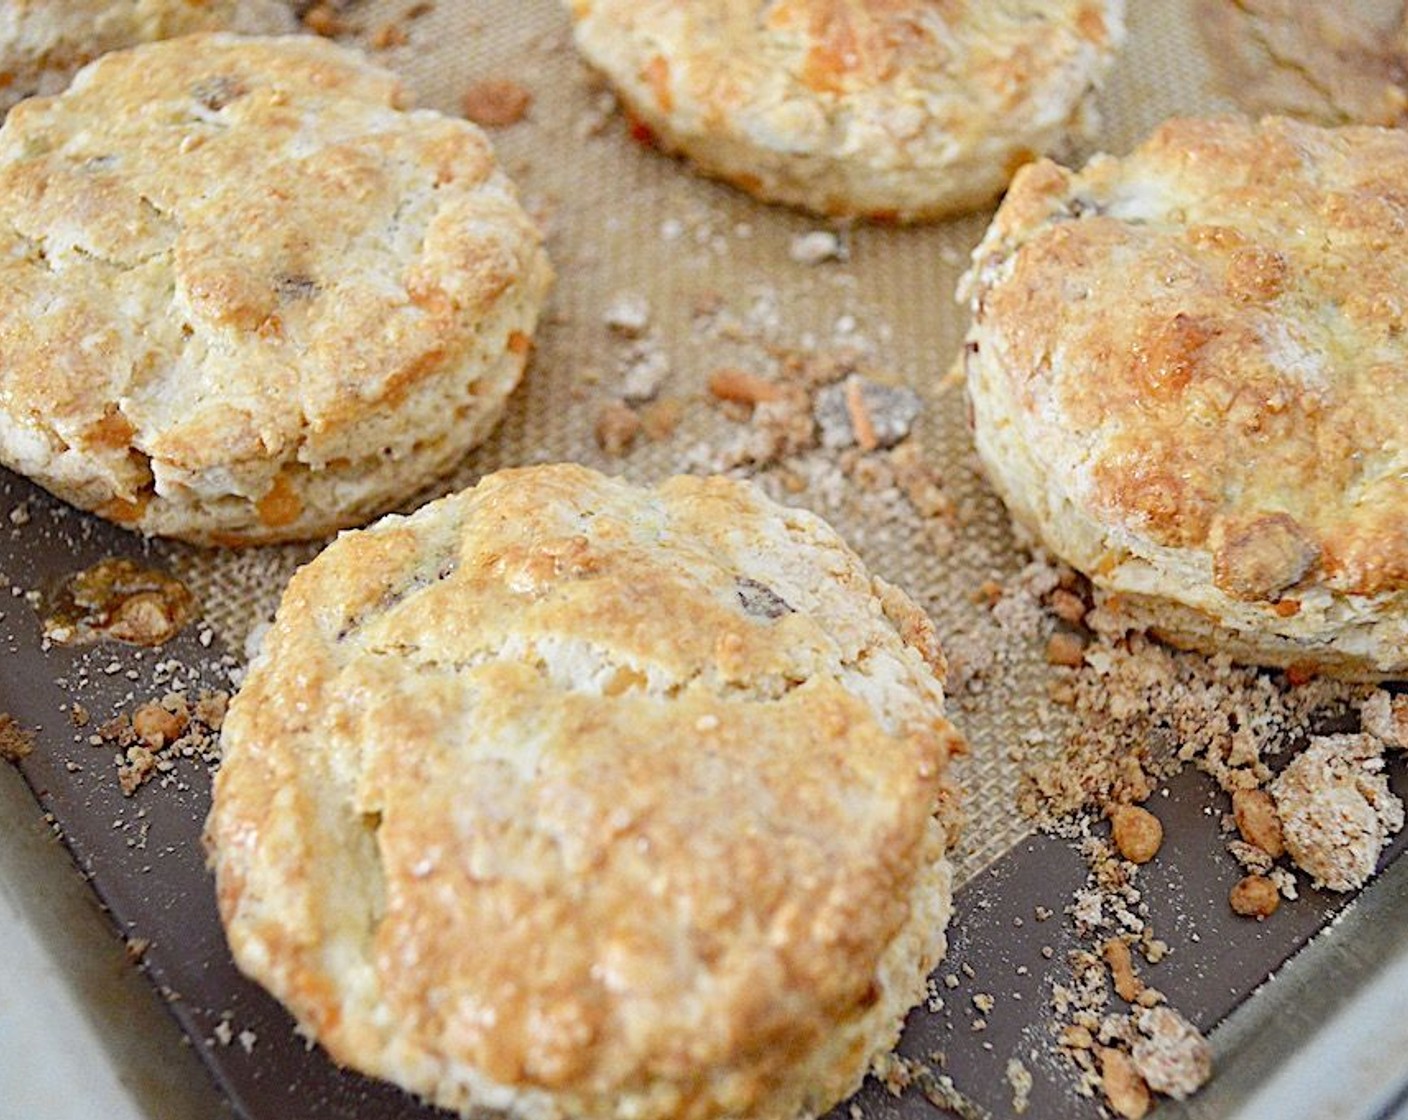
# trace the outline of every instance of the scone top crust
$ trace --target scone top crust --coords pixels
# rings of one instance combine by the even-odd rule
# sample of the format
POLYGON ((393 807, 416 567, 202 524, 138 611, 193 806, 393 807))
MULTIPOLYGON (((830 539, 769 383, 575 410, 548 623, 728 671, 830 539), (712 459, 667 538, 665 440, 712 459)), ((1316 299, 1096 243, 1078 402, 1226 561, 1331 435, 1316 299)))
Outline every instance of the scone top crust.
POLYGON ((674 479, 649 492, 566 466, 500 472, 466 492, 342 538, 296 576, 224 728, 225 755, 208 828, 223 915, 238 961, 284 1000, 334 1056, 454 1106, 511 1106, 522 1115, 787 1118, 828 1105, 856 1084, 877 1043, 854 1028, 887 1002, 886 1046, 923 978, 913 973, 892 993, 882 963, 902 934, 932 947, 944 923, 920 897, 944 849, 934 816, 953 734, 942 713, 938 648, 928 621, 901 593, 871 577, 825 524, 729 480, 674 479))
POLYGON ((1326 130, 1273 117, 1257 123, 1232 119, 1171 120, 1126 159, 1100 157, 1078 174, 1043 161, 1020 173, 981 246, 968 282, 975 314, 968 361, 1001 378, 1015 405, 1013 422, 1069 500, 1135 542, 1211 556, 1212 583, 1231 600, 1277 604, 1294 615, 1300 590, 1313 585, 1347 596, 1393 596, 1408 586, 1408 409, 1401 405, 1408 387, 1408 237, 1408 133, 1368 128, 1326 130))
POLYGON ((299 30, 292 6, 287 0, 46 0, 7 0, 0 4, 0 65, 5 81, 0 93, 0 109, 6 109, 25 96, 58 92, 78 68, 105 53, 144 43, 204 31, 225 31, 254 35, 286 34, 299 30))
MULTIPOLYGON (((148 505, 197 506, 205 499, 271 503, 246 539, 308 535, 276 505, 296 488, 286 474, 400 461, 453 422, 453 406, 506 395, 509 385, 473 385, 485 350, 503 344, 484 324, 511 302, 538 304, 548 273, 538 233, 523 213, 482 132, 470 124, 426 111, 408 111, 399 80, 349 51, 309 35, 258 40, 211 33, 108 55, 80 73, 67 93, 17 105, 0 131, 0 328, 0 445, 7 462, 77 503, 151 531, 173 531, 147 522, 148 505), (402 414, 417 407, 431 414, 406 425, 402 414)), ((187 535, 202 539, 199 517, 187 535)))
MULTIPOLYGON (((994 193, 1016 166, 1066 131, 1085 95, 1101 76, 1123 34, 1123 0, 940 0, 707 0, 685 4, 667 0, 567 0, 577 25, 577 42, 589 59, 611 76, 634 109, 653 125, 667 121, 666 132, 708 164, 707 150, 691 149, 688 137, 742 138, 759 150, 787 157, 821 156, 867 165, 879 176, 910 170, 964 168, 985 182, 994 171, 1001 179, 978 190, 994 193)), ((785 196, 786 188, 743 183, 757 194, 785 196)), ((856 201, 839 198, 818 208, 846 213, 856 201)), ((936 189, 957 198, 963 186, 954 183, 936 189)), ((949 203, 936 200, 934 213, 944 213, 949 203)), ((725 178, 747 178, 724 167, 725 178)))
POLYGON ((296 29, 290 0, 62 0, 7 0, 0 8, 0 45, 11 48, 42 41, 45 35, 55 44, 67 46, 82 39, 100 44, 118 40, 124 46, 200 32, 226 30, 243 33, 296 29))

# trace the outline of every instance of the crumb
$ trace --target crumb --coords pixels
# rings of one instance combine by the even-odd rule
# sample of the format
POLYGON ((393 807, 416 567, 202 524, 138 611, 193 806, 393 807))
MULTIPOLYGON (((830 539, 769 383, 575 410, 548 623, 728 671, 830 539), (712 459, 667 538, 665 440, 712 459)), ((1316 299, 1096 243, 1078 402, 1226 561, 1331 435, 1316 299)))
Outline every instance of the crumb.
POLYGON ((408 32, 400 23, 390 21, 380 25, 374 29, 368 38, 368 44, 374 50, 388 50, 392 48, 405 45, 409 40, 408 32))
POLYGON ((982 582, 973 594, 974 602, 992 607, 1003 597, 1003 588, 1001 584, 994 580, 989 579, 982 582))
POLYGON ((116 748, 119 785, 124 795, 129 797, 156 774, 170 773, 176 758, 197 758, 211 764, 218 760, 218 735, 227 710, 229 695, 226 691, 203 691, 192 705, 186 694, 173 689, 162 696, 159 701, 141 704, 130 714, 122 712, 101 724, 89 738, 91 745, 116 748))
POLYGON ((1381 746, 1373 736, 1361 734, 1317 737, 1292 760, 1270 788, 1282 824, 1285 848, 1295 863, 1312 876, 1312 884, 1339 891, 1358 889, 1372 875, 1387 839, 1404 825, 1404 804, 1388 789, 1381 746))
MULTIPOLYGON (((1054 766, 1047 762, 1024 773, 1019 808, 1047 831, 1069 832, 1071 817, 1081 809, 1117 802, 1142 802, 1152 793, 1153 781, 1189 761, 1212 776, 1226 792, 1263 785, 1272 775, 1265 759, 1318 713, 1341 710, 1363 686, 1321 680, 1300 689, 1283 688, 1268 674, 1234 665, 1224 656, 1209 657, 1172 650, 1139 633, 1125 633, 1115 612, 1102 604, 1088 611, 1085 621, 1094 634, 1083 664, 1063 682, 1063 698, 1075 719, 1061 761, 1054 766)), ((1048 594, 1061 584, 1057 575, 1048 594)))
POLYGON ((1273 861, 1285 853, 1282 827, 1273 798, 1263 788, 1235 790, 1232 797, 1234 818, 1238 831, 1245 842, 1261 850, 1273 861))
POLYGON ((1051 592, 1047 600, 1047 605, 1054 615, 1060 620, 1073 625, 1082 623, 1089 608, 1081 596, 1067 589, 1058 587, 1051 592))
POLYGON ((793 236, 789 245, 789 257, 796 263, 808 265, 817 265, 830 260, 845 260, 846 256, 843 243, 836 233, 824 230, 815 230, 793 236))
POLYGON ((1298 891, 1294 874, 1290 871, 1281 867, 1273 867, 1267 876, 1276 885, 1282 897, 1292 901, 1298 898, 1298 891))
POLYGON ((1391 694, 1383 690, 1376 690, 1361 705, 1361 718, 1363 731, 1390 747, 1398 749, 1408 748, 1408 694, 1391 694))
POLYGON ((649 304, 645 297, 636 292, 622 292, 615 296, 604 312, 603 321, 609 330, 624 337, 634 339, 644 335, 650 323, 651 313, 649 304))
POLYGON ((1059 1037, 1061 1044, 1069 1049, 1086 1050, 1091 1049, 1094 1045, 1094 1039, 1091 1033, 1086 1027, 1076 1024, 1069 1024, 1062 1028, 1059 1037))
POLYGON ((768 379, 734 368, 725 367, 717 369, 710 374, 707 383, 708 391, 720 401, 742 404, 750 407, 769 402, 779 402, 787 396, 784 386, 768 379))
POLYGON ((1084 662, 1084 654, 1086 643, 1080 635, 1064 631, 1059 631, 1050 635, 1045 652, 1045 658, 1048 664, 1073 668, 1079 668, 1084 662))
POLYGON ((648 336, 633 341, 622 358, 620 395, 626 402, 639 403, 655 398, 670 372, 669 359, 655 338, 648 336))
POLYGON ((1135 973, 1128 943, 1122 938, 1115 937, 1106 941, 1101 954, 1109 968, 1114 988, 1118 996, 1128 1002, 1134 1002, 1145 988, 1135 973))
POLYGON ((314 34, 325 37, 335 37, 349 31, 349 26, 332 3, 315 3, 303 13, 302 22, 305 28, 314 34))
POLYGON ((1116 847, 1122 857, 1136 864, 1146 863, 1156 855, 1162 843, 1163 827, 1158 818, 1146 809, 1130 805, 1120 805, 1112 812, 1112 837, 1116 847))
POLYGON ((647 438, 654 442, 659 442, 669 439, 677 429, 683 418, 684 406, 682 402, 673 398, 664 398, 649 402, 640 410, 641 429, 647 438))
POLYGON ((1233 911, 1242 916, 1251 917, 1261 920, 1270 916, 1279 908, 1280 894, 1277 885, 1270 879, 1261 875, 1253 874, 1245 877, 1232 887, 1229 897, 1229 903, 1233 911))
POLYGON ((231 695, 225 690, 204 691, 199 695, 194 710, 194 719, 204 726, 207 731, 217 732, 222 728, 231 695))
POLYGON ((140 964, 151 945, 151 940, 144 938, 134 937, 127 939, 125 946, 125 958, 132 965, 140 964))
POLYGON ((1033 1087, 1033 1078, 1030 1072, 1018 1058, 1012 1058, 1006 1063, 1005 1076, 1013 1091, 1012 1108, 1014 1113, 1021 1115, 1027 1111, 1031 1091, 1033 1087))
POLYGON ((1167 1007, 1156 1007, 1142 1012, 1136 1020, 1142 1037, 1134 1043, 1132 1054, 1133 1063, 1151 1090, 1182 1100, 1191 1095, 1207 1081, 1212 1071, 1212 1055, 1209 1043, 1196 1028, 1174 1010, 1167 1007))
MULTIPOLYGON (((175 741, 185 729, 189 722, 189 717, 182 711, 172 711, 153 701, 140 707, 131 715, 134 733, 151 749, 159 750, 168 743, 175 741)), ((184 698, 181 702, 184 708, 184 698)))
POLYGON ((1266 875, 1274 866, 1274 860, 1264 849, 1241 840, 1229 840, 1226 846, 1228 851, 1243 869, 1248 873, 1266 875))
POLYGON ((923 405, 918 394, 906 386, 887 386, 852 373, 839 383, 824 387, 816 393, 815 410, 822 446, 833 451, 855 446, 867 451, 894 447, 908 437, 923 405))
POLYGON ((1141 1120, 1148 1113, 1151 1102, 1148 1084, 1127 1054, 1115 1048, 1102 1047, 1098 1052, 1099 1056, 1101 1085, 1110 1106, 1118 1115, 1129 1120, 1141 1120))
POLYGON ((531 106, 533 98, 531 91, 515 80, 504 78, 476 81, 463 92, 460 108, 467 119, 483 127, 500 128, 511 126, 523 120, 531 106))
POLYGON ((852 374, 842 385, 845 408, 855 443, 864 453, 876 450, 880 444, 878 434, 862 389, 862 385, 856 376, 852 374))
POLYGON ((628 405, 619 401, 610 401, 599 410, 595 425, 595 437, 598 445, 605 454, 612 457, 621 457, 629 452, 641 428, 640 418, 628 405))
POLYGON ((32 734, 23 728, 13 717, 6 713, 0 713, 0 760, 16 764, 31 754, 34 748, 34 742, 32 734))

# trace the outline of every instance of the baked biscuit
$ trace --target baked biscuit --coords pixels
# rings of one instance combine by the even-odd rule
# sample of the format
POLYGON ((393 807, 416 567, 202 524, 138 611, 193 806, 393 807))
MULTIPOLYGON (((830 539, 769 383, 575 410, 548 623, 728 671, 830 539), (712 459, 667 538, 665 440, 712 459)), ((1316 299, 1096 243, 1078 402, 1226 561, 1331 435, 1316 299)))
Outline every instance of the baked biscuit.
POLYGON ((631 113, 664 148, 685 154, 702 170, 763 198, 831 216, 921 220, 981 207, 998 197, 1018 165, 1088 130, 1090 97, 1123 37, 1123 0, 994 0, 769 0, 569 0, 578 48, 614 85, 631 113))
POLYGON ((679 477, 646 491, 572 465, 504 471, 459 494, 344 536, 295 576, 224 726, 224 758, 206 831, 225 926, 238 964, 281 999, 336 1061, 393 1081, 451 1110, 502 1109, 522 1117, 790 1120, 819 1113, 857 1086, 873 1057, 890 1046, 943 951, 950 890, 943 808, 945 760, 958 741, 943 715, 942 657, 927 618, 899 591, 872 576, 826 524, 730 479, 679 477))
POLYGON ((1015 516, 1058 556, 1089 575, 1111 608, 1170 641, 1256 663, 1367 678, 1398 676, 1408 669, 1408 395, 1402 392, 1408 372, 1408 244, 1402 183, 1408 174, 1408 133, 1370 128, 1327 129, 1273 118, 1171 121, 1126 158, 1097 157, 1079 174, 1044 161, 1021 171, 979 248, 965 283, 974 316, 964 355, 977 445, 991 479, 1015 516))
POLYGON ((522 372, 551 273, 540 240, 477 127, 428 111, 406 111, 399 81, 347 50, 310 36, 250 40, 214 33, 112 53, 84 70, 62 96, 25 101, 10 111, 0 137, 0 460, 69 501, 138 530, 205 543, 236 544, 314 537, 379 513, 448 469, 490 430, 522 372))
POLYGON ((1325 125, 1362 124, 1401 126, 1408 124, 1408 13, 1402 0, 1346 0, 1330 5, 1293 0, 1198 0, 1193 16, 1206 41, 1210 58, 1226 91, 1246 110, 1290 115, 1325 125))
POLYGON ((288 33, 297 30, 297 22, 287 0, 49 0, 0 0, 0 115, 24 97, 60 92, 81 66, 110 51, 201 31, 227 31, 255 35, 288 33))

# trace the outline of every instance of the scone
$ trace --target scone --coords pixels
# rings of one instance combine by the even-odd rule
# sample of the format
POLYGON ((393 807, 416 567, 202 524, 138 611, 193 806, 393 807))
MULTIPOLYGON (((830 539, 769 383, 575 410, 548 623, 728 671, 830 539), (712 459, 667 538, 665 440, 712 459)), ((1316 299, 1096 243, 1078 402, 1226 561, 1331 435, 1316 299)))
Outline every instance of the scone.
POLYGON ((30 99, 11 110, 0 136, 0 461, 73 503, 143 532, 219 545, 315 537, 382 512, 447 470, 489 431, 521 376, 551 273, 540 239, 477 127, 430 111, 408 111, 399 81, 348 50, 310 36, 253 40, 215 33, 167 41, 106 56, 84 70, 61 97, 30 99))
POLYGON ((1408 12, 1403 0, 1342 0, 1334 4, 1307 3, 1303 0, 1199 0, 1192 13, 1223 86, 1242 108, 1257 112, 1283 113, 1326 125, 1363 124, 1402 126, 1408 123, 1408 12))
POLYGON ((900 591, 871 576, 824 521, 775 505, 746 483, 681 476, 647 491, 572 465, 499 472, 464 492, 342 537, 296 575, 228 717, 207 836, 223 919, 237 963, 282 1000, 336 1061, 393 1082, 451 1110, 502 1109, 520 1117, 791 1120, 820 1113, 857 1086, 874 1055, 890 1047, 943 950, 950 895, 944 765, 957 740, 942 712, 941 654, 928 620, 900 591))
POLYGON ((0 115, 26 96, 59 92, 81 66, 110 51, 196 32, 224 30, 251 35, 290 33, 298 28, 289 0, 0 0, 0 115))
POLYGON ((1098 157, 1078 174, 1045 161, 1022 170, 978 249, 966 285, 974 316, 964 355, 977 446, 991 479, 1015 516, 1061 558, 1089 575, 1109 607, 1170 641, 1256 663, 1362 678, 1393 677, 1408 670, 1408 408, 1408 245, 1403 184, 1408 173, 1408 132, 1367 128, 1327 129, 1273 118, 1171 121, 1127 158, 1098 157))
POLYGON ((664 148, 685 154, 702 170, 762 198, 837 217, 860 216, 905 221, 937 217, 983 206, 1000 195, 1017 166, 1088 130, 1091 97, 1123 37, 1123 0, 993 0, 774 0, 569 0, 578 48, 613 84, 631 113, 664 148))

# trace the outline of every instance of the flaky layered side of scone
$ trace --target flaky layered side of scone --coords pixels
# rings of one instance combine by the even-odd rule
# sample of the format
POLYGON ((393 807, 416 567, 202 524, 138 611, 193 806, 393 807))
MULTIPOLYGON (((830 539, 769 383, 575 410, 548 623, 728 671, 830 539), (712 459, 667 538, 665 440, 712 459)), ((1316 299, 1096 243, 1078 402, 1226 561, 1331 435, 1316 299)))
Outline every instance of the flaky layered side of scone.
POLYGON ((284 34, 298 30, 292 7, 288 0, 0 0, 0 116, 23 97, 60 92, 80 67, 106 53, 144 43, 205 31, 224 31, 252 35, 284 34))
POLYGON ((136 529, 204 543, 239 544, 316 537, 383 511, 449 469, 490 430, 522 373, 551 274, 540 239, 478 128, 433 112, 408 110, 399 80, 349 51, 313 37, 245 39, 218 34, 186 37, 113 54, 85 69, 63 96, 28 100, 10 111, 0 138, 0 460, 73 503, 136 529))
POLYGON ((1089 101, 1123 37, 1123 0, 1061 0, 1057 3, 893 0, 710 0, 685 5, 667 0, 569 0, 578 48, 614 85, 630 111, 666 149, 684 154, 703 170, 761 197, 831 216, 921 220, 981 207, 999 196, 1017 166, 1085 132, 1091 117, 1089 101))
POLYGON ((1404 236, 1408 133, 1370 128, 1323 129, 1271 117, 1259 123, 1232 119, 1169 121, 1127 158, 1098 157, 1079 174, 1043 161, 1021 172, 978 250, 965 285, 974 317, 964 356, 978 451, 1012 514, 1063 559, 1090 575, 1108 605, 1172 641, 1256 663, 1370 678, 1400 675, 1408 668, 1408 411, 1403 402, 1408 368, 1408 240, 1404 236))
POLYGON ((873 577, 822 520, 774 505, 748 484, 682 477, 645 491, 572 465, 499 472, 465 492, 342 537, 294 578, 224 727, 224 758, 206 831, 224 922, 239 966, 278 996, 337 1061, 393 1081, 449 1109, 502 1108, 518 1116, 788 1120, 818 1114, 855 1088, 876 1054, 889 1048, 942 952, 950 901, 944 762, 959 742, 943 715, 942 656, 929 621, 900 591, 873 577))

